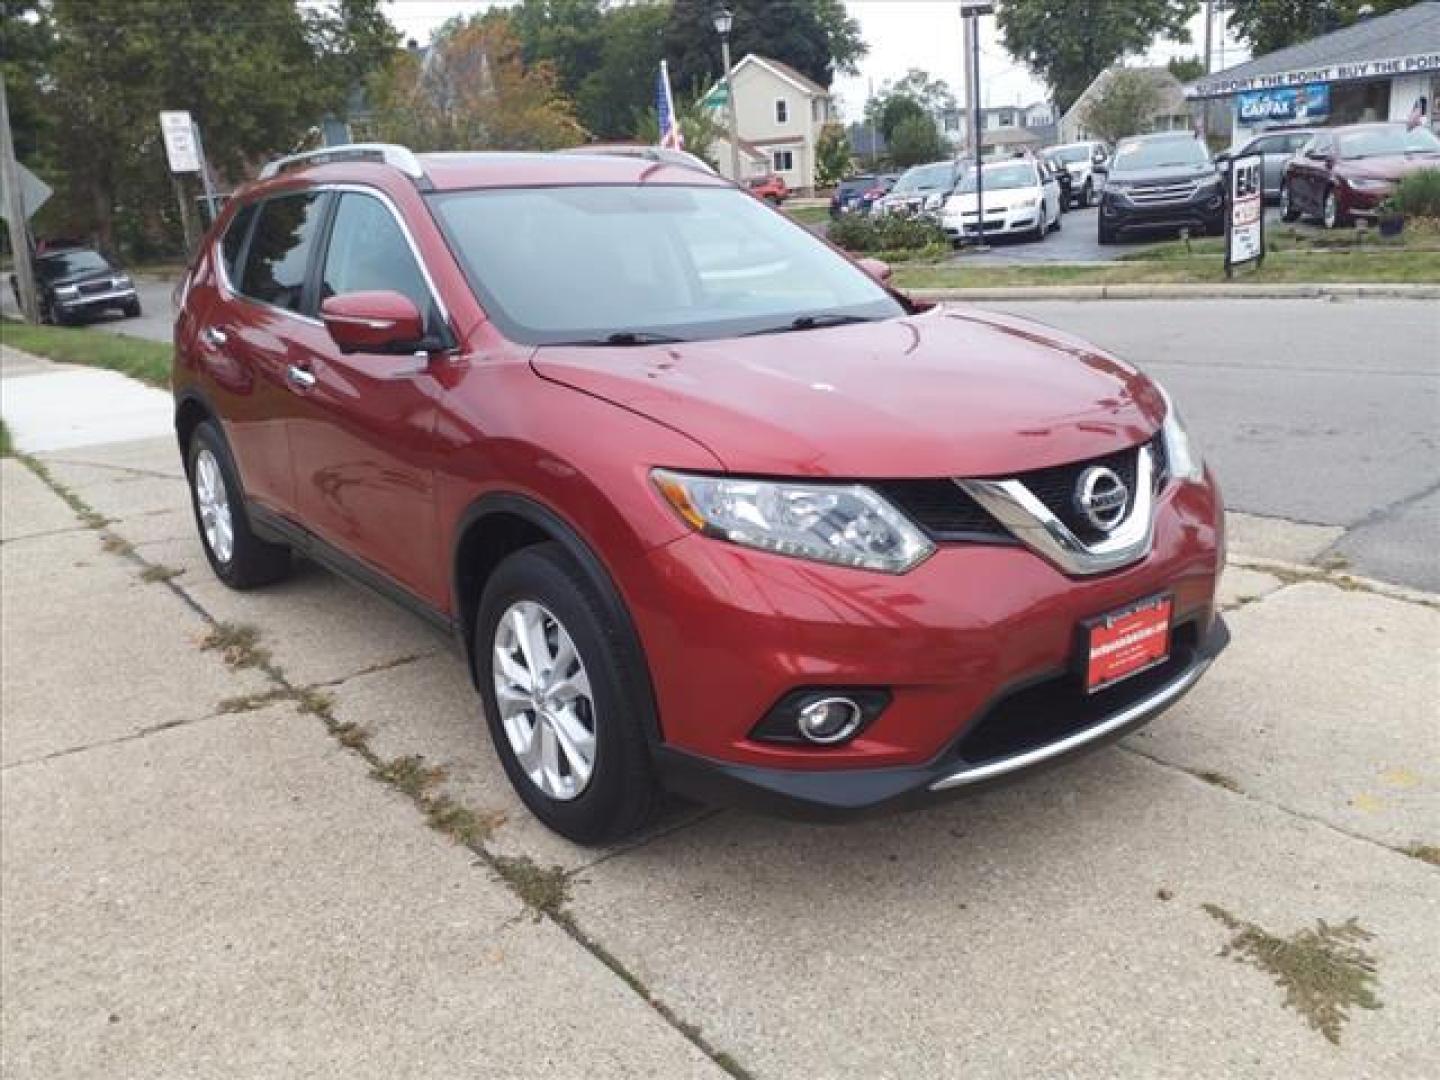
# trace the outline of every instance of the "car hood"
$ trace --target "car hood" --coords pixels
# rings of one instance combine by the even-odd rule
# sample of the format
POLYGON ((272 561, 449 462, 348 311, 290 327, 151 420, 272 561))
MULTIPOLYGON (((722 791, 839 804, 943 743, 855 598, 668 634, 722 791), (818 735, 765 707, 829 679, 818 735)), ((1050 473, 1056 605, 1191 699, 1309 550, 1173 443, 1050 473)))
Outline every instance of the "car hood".
POLYGON ((1144 441, 1158 429, 1165 409, 1155 385, 1129 366, 1078 339, 1022 319, 940 306, 925 313, 873 323, 732 339, 637 347, 541 346, 531 360, 538 375, 614 403, 688 435, 709 449, 728 469, 740 473, 878 478, 1001 475, 1098 456, 1144 441))
POLYGON ((1422 170, 1440 168, 1440 154, 1413 154, 1409 155, 1392 155, 1370 158, 1353 159, 1339 162, 1335 170, 1347 177, 1397 181, 1422 170))
POLYGON ((1202 180, 1219 175, 1213 165, 1204 164, 1169 166, 1111 172, 1109 179, 1118 185, 1163 183, 1190 180, 1202 180))

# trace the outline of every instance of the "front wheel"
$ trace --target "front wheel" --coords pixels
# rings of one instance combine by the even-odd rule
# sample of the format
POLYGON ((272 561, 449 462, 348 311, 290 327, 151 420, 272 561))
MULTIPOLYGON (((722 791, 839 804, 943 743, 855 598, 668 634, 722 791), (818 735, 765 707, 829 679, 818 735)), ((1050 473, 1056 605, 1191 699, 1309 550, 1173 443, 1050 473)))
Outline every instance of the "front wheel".
POLYGON ((1333 230, 1348 223, 1348 219, 1341 210, 1338 197, 1333 187, 1326 191, 1322 209, 1322 223, 1327 230, 1333 230))
POLYGON ((141 316, 142 312, 142 308, 140 303, 137 299, 136 301, 126 304, 123 309, 125 317, 130 318, 136 318, 141 316))
POLYGON ((1282 221, 1289 223, 1295 222, 1300 216, 1298 208, 1295 204, 1289 183, 1282 183, 1279 194, 1280 214, 1282 221))
POLYGON ((1088 208, 1094 204, 1094 189, 1092 180, 1087 178, 1083 186, 1080 198, 1080 207, 1088 208))
POLYGON ((511 783, 528 808, 548 827, 578 844, 598 844, 638 831, 654 812, 660 791, 651 766, 645 730, 653 709, 636 648, 628 647, 628 629, 617 625, 594 582, 559 543, 545 543, 520 550, 504 560, 489 579, 479 606, 474 647, 481 694, 491 738, 511 783))
POLYGON ((228 586, 237 590, 248 590, 278 580, 288 573, 291 563, 289 548, 262 540, 253 532, 245 506, 243 490, 223 437, 211 422, 205 421, 196 428, 190 440, 187 467, 194 513, 207 559, 216 575, 228 586))
POLYGON ((1116 239, 1116 233, 1114 229, 1108 226, 1102 221, 1098 227, 1097 239, 1100 246, 1107 246, 1113 244, 1116 239))

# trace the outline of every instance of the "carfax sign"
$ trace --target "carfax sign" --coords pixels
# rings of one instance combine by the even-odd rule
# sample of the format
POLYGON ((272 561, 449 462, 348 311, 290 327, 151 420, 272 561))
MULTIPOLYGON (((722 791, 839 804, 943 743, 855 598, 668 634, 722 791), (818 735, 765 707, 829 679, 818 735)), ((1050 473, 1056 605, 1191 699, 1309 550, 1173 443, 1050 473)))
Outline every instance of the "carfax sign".
POLYGON ((1258 266, 1264 257, 1263 214, 1263 157, 1257 154, 1235 159, 1230 164, 1228 188, 1229 206, 1227 216, 1225 269, 1228 277, 1235 266, 1253 261, 1258 266))
POLYGON ((1327 118, 1330 111, 1330 85, 1322 84, 1281 87, 1243 92, 1237 95, 1237 107, 1240 123, 1248 126, 1275 124, 1302 124, 1327 118))

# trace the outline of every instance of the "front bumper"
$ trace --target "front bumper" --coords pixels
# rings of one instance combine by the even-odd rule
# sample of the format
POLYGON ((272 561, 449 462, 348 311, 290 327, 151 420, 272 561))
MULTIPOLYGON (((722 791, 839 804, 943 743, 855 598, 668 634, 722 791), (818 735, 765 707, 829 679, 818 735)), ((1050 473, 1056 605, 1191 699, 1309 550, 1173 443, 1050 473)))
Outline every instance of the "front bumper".
POLYGON ((1169 202, 1155 202, 1139 203, 1114 191, 1107 191, 1102 194, 1100 213, 1105 225, 1117 231, 1140 231, 1189 228, 1215 232, 1223 231, 1225 219, 1224 195, 1203 190, 1194 198, 1169 202))
POLYGON ((716 761, 668 747, 658 749, 655 760, 663 783, 672 790, 709 802, 741 806, 803 820, 836 821, 914 807, 988 788, 1030 772, 1057 765, 1115 741, 1143 726, 1182 698, 1192 688, 1231 639, 1223 618, 1206 616, 1177 627, 1177 645, 1168 663, 1086 699, 1073 676, 1062 676, 1002 695, 950 746, 930 762, 914 767, 820 771, 796 771, 716 761))
POLYGON ((137 301, 137 295, 133 286, 95 294, 84 294, 73 297, 55 297, 54 304, 56 310, 68 314, 90 311, 113 307, 123 307, 137 301))
MULTIPOLYGON (((987 210, 985 215, 984 236, 996 236, 1011 235, 1033 231, 1043 208, 1038 203, 1036 206, 1003 210, 994 212, 987 210)), ((942 226, 947 236, 953 239, 964 239, 978 236, 980 232, 976 211, 965 211, 958 214, 946 215, 942 220, 942 226)))

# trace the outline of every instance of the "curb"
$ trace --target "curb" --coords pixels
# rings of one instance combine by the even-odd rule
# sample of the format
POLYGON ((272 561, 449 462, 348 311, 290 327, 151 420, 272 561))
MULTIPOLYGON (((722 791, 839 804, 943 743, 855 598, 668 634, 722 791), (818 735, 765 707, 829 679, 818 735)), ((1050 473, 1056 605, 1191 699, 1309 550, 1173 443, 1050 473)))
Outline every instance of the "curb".
POLYGON ((1251 299, 1440 299, 1440 284, 1237 284, 1222 285, 1198 284, 1135 284, 938 288, 898 288, 913 299, 925 301, 969 300, 1104 300, 1251 299))

